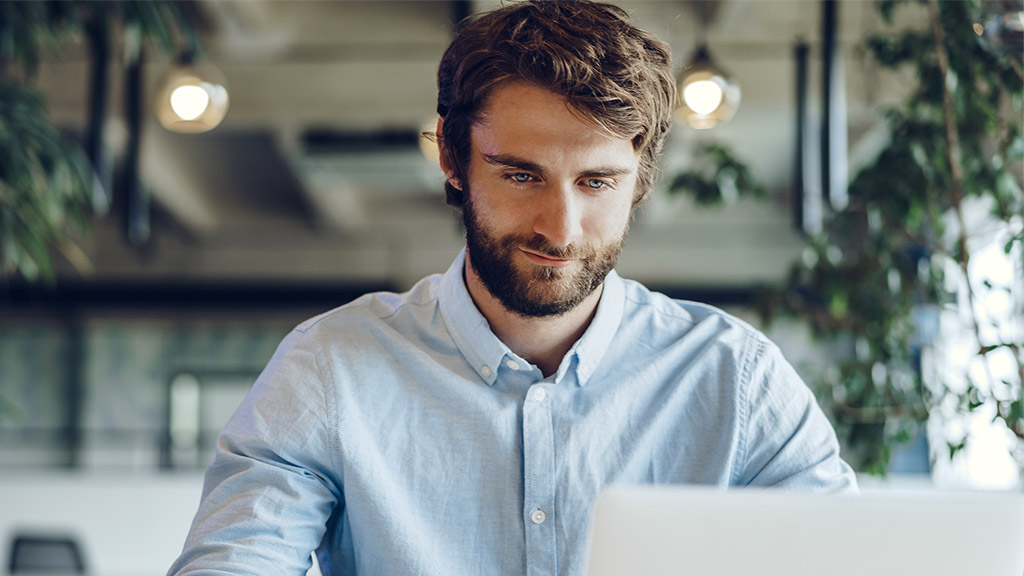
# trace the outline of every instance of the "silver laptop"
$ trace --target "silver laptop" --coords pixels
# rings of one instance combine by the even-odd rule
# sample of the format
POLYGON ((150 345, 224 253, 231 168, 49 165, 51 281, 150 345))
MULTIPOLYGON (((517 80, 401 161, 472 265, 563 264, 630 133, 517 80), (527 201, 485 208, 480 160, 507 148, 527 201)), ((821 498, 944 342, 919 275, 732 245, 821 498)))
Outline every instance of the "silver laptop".
POLYGON ((606 490, 595 504, 588 555, 588 576, 678 576, 683 575, 706 576, 1024 576, 1024 494, 1007 492, 879 491, 856 496, 831 496, 760 490, 724 490, 704 487, 618 486, 606 490))

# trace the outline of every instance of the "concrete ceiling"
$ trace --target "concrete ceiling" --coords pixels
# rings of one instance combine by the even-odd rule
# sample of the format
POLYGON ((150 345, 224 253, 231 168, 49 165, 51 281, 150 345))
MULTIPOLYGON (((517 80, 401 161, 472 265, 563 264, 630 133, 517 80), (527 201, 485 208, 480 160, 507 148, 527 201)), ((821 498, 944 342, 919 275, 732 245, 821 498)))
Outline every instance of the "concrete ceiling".
MULTIPOLYGON (((149 113, 143 129, 142 175, 155 200, 153 235, 145 247, 126 246, 114 217, 101 220, 83 247, 92 259, 92 275, 104 278, 274 279, 301 282, 387 281, 403 288, 423 274, 443 270, 462 244, 459 222, 443 202, 440 171, 419 152, 413 135, 434 119, 436 66, 451 36, 455 3, 430 1, 301 1, 216 0, 197 3, 210 25, 204 39, 206 56, 225 76, 232 104, 223 125, 204 135, 180 135, 165 131, 149 113)), ((732 122, 703 133, 677 126, 662 166, 668 175, 687 166, 694 144, 713 140, 729 144, 773 193, 771 202, 697 211, 685 198, 669 197, 660 189, 635 224, 619 272, 663 285, 737 285, 776 280, 801 249, 803 240, 792 229, 788 204, 795 156, 794 45, 801 39, 811 44, 811 92, 818 93, 821 4, 810 0, 723 0, 709 3, 714 19, 704 32, 715 59, 737 77, 743 89, 743 102, 732 122)), ((852 153, 868 156, 877 145, 878 108, 902 94, 900 82, 881 74, 854 49, 865 36, 882 28, 872 2, 841 1, 839 38, 844 55, 852 153)), ((45 64, 39 79, 57 123, 76 131, 84 125, 87 60, 83 51, 68 50, 45 64)), ((677 70, 693 51, 698 32, 692 0, 621 1, 636 23, 671 43, 677 70)), ((120 68, 112 72, 113 107, 106 136, 114 149, 123 143, 124 126, 119 120, 120 68)), ((147 99, 171 65, 169 58, 152 56, 145 67, 147 99)), ((492 2, 475 2, 473 10, 493 7, 492 2)))

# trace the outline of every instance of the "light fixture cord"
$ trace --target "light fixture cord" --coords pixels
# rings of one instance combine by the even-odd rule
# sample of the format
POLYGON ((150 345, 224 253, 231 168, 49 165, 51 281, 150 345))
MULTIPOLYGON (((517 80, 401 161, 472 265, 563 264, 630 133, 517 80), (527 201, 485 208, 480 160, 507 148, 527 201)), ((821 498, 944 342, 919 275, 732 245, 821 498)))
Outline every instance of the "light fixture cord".
POLYGON ((716 10, 717 6, 713 0, 691 0, 691 6, 694 13, 697 29, 696 39, 697 37, 697 47, 705 46, 707 42, 707 29, 712 19, 713 14, 716 10))

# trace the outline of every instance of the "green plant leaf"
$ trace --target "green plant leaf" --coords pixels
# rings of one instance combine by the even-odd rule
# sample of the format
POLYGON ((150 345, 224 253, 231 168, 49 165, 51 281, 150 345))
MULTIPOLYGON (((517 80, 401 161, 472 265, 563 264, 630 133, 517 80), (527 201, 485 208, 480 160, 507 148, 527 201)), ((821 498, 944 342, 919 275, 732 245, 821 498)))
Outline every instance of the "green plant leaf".
MULTIPOLYGON (((950 384, 961 375, 938 373, 934 394, 924 383, 918 364, 913 309, 924 305, 939 308, 971 295, 949 293, 949 289, 960 284, 968 253, 946 222, 955 222, 962 195, 990 199, 995 217, 1016 232, 1001 247, 1009 255, 1024 242, 1024 233, 1011 225, 1024 211, 1020 162, 1024 157, 1021 119, 1024 115, 1021 51, 1007 53, 987 44, 963 23, 977 22, 980 14, 977 2, 938 2, 939 21, 950 66, 948 75, 941 70, 930 26, 884 30, 865 41, 866 50, 880 66, 914 74, 918 81, 903 104, 880 112, 892 136, 876 157, 851 179, 847 208, 827 215, 822 233, 812 241, 811 255, 792 265, 785 288, 772 298, 775 314, 789 313, 807 320, 818 337, 851 342, 849 359, 840 360, 839 375, 817 384, 826 388, 823 397, 837 400, 825 408, 833 412, 841 440, 858 455, 861 470, 883 472, 893 444, 907 440, 905 421, 925 417, 931 408, 946 405, 966 415, 995 400, 987 385, 973 384, 965 391, 950 384), (945 108, 948 89, 958 146, 949 144, 945 108), (961 168, 958 186, 953 175, 953 161, 961 168)), ((924 3, 888 1, 877 6, 884 20, 891 21, 896 10, 916 10, 927 24, 929 13, 924 3)), ((1017 414, 1018 405, 1000 404, 999 414, 1017 414)), ((966 446, 966 440, 949 444, 951 458, 966 446)), ((980 356, 1009 344, 979 346, 980 356)), ((1024 422, 1010 426, 1024 442, 1024 422)), ((985 329, 991 318, 974 321, 985 329)), ((1021 354, 1013 354, 1020 370, 1021 354)))
POLYGON ((53 280, 52 248, 64 244, 72 234, 85 231, 90 219, 92 187, 96 182, 95 172, 78 143, 63 136, 50 122, 42 96, 30 86, 43 54, 56 51, 66 40, 82 33, 90 23, 100 23, 106 31, 125 26, 137 26, 143 39, 149 41, 165 52, 198 48, 194 26, 178 3, 163 1, 96 1, 66 2, 49 0, 28 2, 0 1, 0 61, 9 69, 20 69, 21 74, 5 74, 0 85, 0 225, 0 277, 19 275, 30 280, 53 280))

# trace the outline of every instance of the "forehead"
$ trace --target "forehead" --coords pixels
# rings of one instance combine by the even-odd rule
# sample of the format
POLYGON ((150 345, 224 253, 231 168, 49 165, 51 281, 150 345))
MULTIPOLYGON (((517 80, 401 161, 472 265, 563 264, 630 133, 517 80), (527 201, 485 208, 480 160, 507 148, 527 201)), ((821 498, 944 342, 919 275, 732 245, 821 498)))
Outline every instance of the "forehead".
POLYGON ((632 140, 616 136, 571 106, 563 96, 534 85, 520 82, 505 82, 494 88, 485 102, 472 129, 474 143, 483 153, 510 152, 514 150, 491 150, 497 147, 512 147, 531 151, 538 155, 556 157, 569 153, 580 152, 618 157, 628 157, 630 161, 637 159, 632 140))

